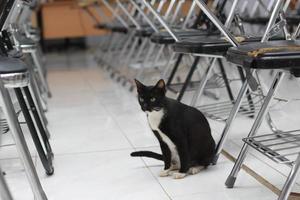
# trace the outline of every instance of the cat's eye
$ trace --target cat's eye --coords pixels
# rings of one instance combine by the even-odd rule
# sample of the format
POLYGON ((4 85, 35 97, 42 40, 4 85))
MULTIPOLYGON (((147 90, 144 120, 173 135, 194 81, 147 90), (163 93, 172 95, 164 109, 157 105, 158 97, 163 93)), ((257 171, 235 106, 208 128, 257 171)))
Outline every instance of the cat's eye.
POLYGON ((139 97, 139 101, 142 102, 144 102, 144 99, 141 97, 139 97))
POLYGON ((155 102, 156 100, 155 96, 154 98, 153 96, 150 100, 151 102, 155 102))

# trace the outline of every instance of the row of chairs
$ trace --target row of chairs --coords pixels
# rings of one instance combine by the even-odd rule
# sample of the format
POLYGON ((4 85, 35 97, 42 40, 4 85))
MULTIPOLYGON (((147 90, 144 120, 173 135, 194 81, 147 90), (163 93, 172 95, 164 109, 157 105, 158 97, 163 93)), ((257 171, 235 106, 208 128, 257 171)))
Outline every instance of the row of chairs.
POLYGON ((100 66, 110 72, 110 76, 132 91, 134 87, 132 80, 136 78, 146 83, 158 78, 165 78, 169 94, 174 93, 178 101, 183 101, 185 96, 189 96, 191 100, 189 104, 198 108, 209 118, 226 123, 224 127, 217 146, 215 159, 213 164, 216 164, 237 116, 241 115, 255 119, 247 137, 243 139, 244 143, 234 166, 225 183, 228 188, 232 188, 250 147, 255 149, 275 162, 288 165, 291 170, 283 187, 278 199, 283 200, 288 199, 299 170, 300 161, 299 130, 292 130, 284 131, 277 128, 269 111, 271 102, 285 102, 285 99, 274 97, 286 72, 293 78, 299 77, 300 51, 300 44, 297 40, 300 32, 300 16, 287 13, 290 5, 290 0, 257 1, 235 0, 218 0, 212 1, 190 0, 131 0, 111 2, 103 0, 88 4, 81 4, 82 8, 94 19, 97 28, 111 32, 100 44, 95 54, 100 66), (272 83, 267 87, 259 72, 269 70, 272 83), (270 127, 271 133, 257 135, 264 119, 270 127), (226 101, 219 98, 219 90, 223 90, 228 97, 226 101), (183 66, 188 71, 181 82, 183 66), (102 21, 97 20, 95 14, 99 14, 102 21), (90 11, 91 6, 96 9, 97 13, 90 11), (104 7, 111 12, 105 12, 104 7), (250 35, 247 30, 253 30, 250 35))
MULTIPOLYGON (((47 99, 52 96, 47 81, 47 72, 45 68, 43 55, 39 45, 40 35, 39 29, 32 26, 31 21, 31 17, 32 11, 39 7, 39 1, 33 0, 0 0, 0 88, 1 110, 1 128, 0 139, 2 134, 11 134, 14 140, 15 144, 3 144, 0 149, 10 145, 15 145, 18 151, 20 159, 24 166, 26 175, 36 200, 46 200, 47 197, 42 187, 28 148, 21 126, 26 126, 29 131, 38 155, 47 175, 51 175, 55 172, 52 162, 54 157, 49 140, 50 134, 47 128, 48 122, 45 113, 47 110, 47 99)), ((14 198, 5 180, 5 173, 0 170, 0 199, 13 200, 14 198)))

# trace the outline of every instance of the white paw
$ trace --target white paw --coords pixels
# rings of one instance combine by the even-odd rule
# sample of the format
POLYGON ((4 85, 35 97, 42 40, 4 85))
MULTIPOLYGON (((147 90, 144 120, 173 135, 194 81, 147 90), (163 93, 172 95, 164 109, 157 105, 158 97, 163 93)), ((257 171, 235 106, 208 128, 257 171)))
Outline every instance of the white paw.
POLYGON ((189 170, 189 174, 192 174, 193 175, 198 173, 205 168, 202 166, 198 166, 196 167, 191 167, 189 170))
POLYGON ((176 179, 182 179, 183 178, 188 174, 184 173, 177 172, 173 173, 173 178, 176 179))
POLYGON ((169 176, 169 174, 170 170, 162 170, 159 174, 160 177, 165 177, 169 176))
POLYGON ((168 175, 173 176, 174 173, 178 172, 178 170, 170 170, 168 173, 168 175))

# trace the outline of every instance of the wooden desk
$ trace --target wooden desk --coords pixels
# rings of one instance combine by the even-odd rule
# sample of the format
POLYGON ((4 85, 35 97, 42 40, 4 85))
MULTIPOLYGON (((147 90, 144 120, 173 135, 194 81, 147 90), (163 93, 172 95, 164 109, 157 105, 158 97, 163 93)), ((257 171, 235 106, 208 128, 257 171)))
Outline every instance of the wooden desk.
MULTIPOLYGON (((43 31, 43 35, 44 39, 52 39, 69 38, 91 36, 107 34, 107 31, 99 30, 94 27, 95 23, 91 17, 80 7, 79 7, 77 3, 72 1, 61 1, 57 2, 54 2, 43 4, 41 9, 42 15, 43 31)), ((95 13, 95 15, 100 22, 103 21, 97 13, 95 8, 89 7, 91 12, 95 13)), ((110 15, 106 9, 103 9, 106 13, 110 15)))

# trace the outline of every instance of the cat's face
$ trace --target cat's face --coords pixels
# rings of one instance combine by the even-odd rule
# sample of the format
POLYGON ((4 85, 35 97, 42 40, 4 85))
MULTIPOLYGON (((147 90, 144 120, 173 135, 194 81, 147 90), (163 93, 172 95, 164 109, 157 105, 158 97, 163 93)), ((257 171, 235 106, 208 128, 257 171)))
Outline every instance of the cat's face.
POLYGON ((137 80, 135 80, 137 88, 138 96, 138 100, 142 110, 145 112, 159 111, 160 110, 163 108, 163 100, 165 96, 166 91, 165 87, 165 83, 163 79, 159 80, 155 86, 146 86, 137 80))

